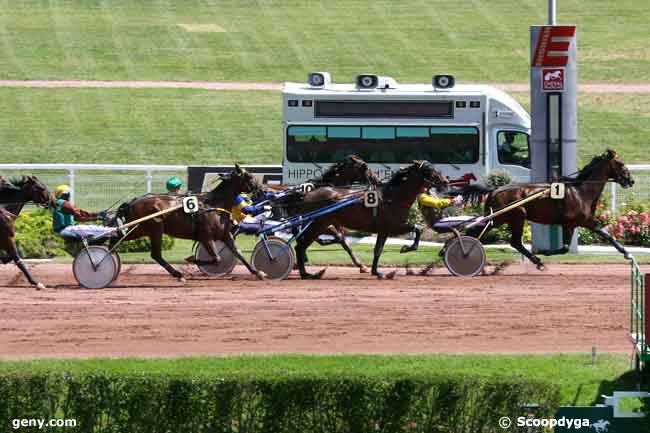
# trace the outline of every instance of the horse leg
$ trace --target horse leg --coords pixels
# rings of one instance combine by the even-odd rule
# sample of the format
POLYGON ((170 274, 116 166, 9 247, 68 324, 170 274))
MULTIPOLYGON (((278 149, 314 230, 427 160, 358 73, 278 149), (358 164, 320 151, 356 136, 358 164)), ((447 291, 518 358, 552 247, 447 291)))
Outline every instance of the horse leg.
POLYGON ((341 235, 339 231, 332 225, 331 225, 327 228, 327 232, 335 238, 331 240, 321 240, 320 236, 316 238, 316 242, 321 246, 327 246, 335 244, 341 244, 340 239, 341 235))
POLYGON ((413 251, 415 251, 419 248, 419 244, 422 230, 418 227, 414 225, 411 231, 415 233, 414 241, 413 241, 412 245, 409 246, 405 245, 401 247, 400 252, 401 254, 413 251))
POLYGON ((380 280, 385 278, 392 279, 395 275, 395 270, 386 275, 378 271, 378 267, 379 259, 383 251, 385 243, 387 239, 387 234, 378 234, 377 240, 375 244, 374 250, 374 254, 372 267, 371 274, 378 277, 380 280))
POLYGON ((36 291, 37 290, 45 289, 47 287, 42 283, 36 281, 23 263, 21 258, 16 256, 13 260, 16 266, 20 269, 27 279, 29 283, 36 287, 36 291))
POLYGON ((326 270, 325 268, 315 274, 308 273, 305 266, 307 257, 306 252, 307 248, 314 242, 318 235, 324 232, 327 227, 319 226, 318 227, 315 222, 308 230, 304 232, 302 236, 297 239, 295 249, 296 257, 301 278, 304 279, 320 279, 326 270))
POLYGON ((13 238, 10 238, 7 245, 8 246, 7 250, 8 256, 3 258, 2 259, 2 263, 5 264, 12 260, 17 267, 18 267, 27 279, 30 284, 34 286, 38 290, 44 289, 47 287, 42 283, 37 281, 31 274, 27 268, 24 264, 19 254, 13 238))
POLYGON ((182 273, 177 270, 173 267, 163 258, 162 253, 162 231, 157 233, 153 233, 149 235, 151 246, 151 250, 150 257, 154 260, 161 266, 170 274, 181 282, 185 282, 182 273))
POLYGON ((545 267, 540 259, 525 248, 522 242, 523 231, 525 219, 522 215, 515 215, 514 212, 509 222, 511 233, 511 238, 510 245, 526 257, 541 270, 545 267))
POLYGON ((367 273, 368 271, 367 267, 362 263, 358 259, 352 250, 346 239, 344 235, 337 230, 332 226, 330 226, 331 232, 334 233, 336 241, 340 244, 343 249, 347 252, 352 261, 355 266, 359 268, 360 273, 367 273))
POLYGON ((612 236, 602 228, 598 227, 598 223, 592 223, 592 227, 585 227, 593 232, 599 235, 599 236, 607 241, 616 248, 616 250, 623 254, 625 259, 630 260, 631 257, 628 251, 612 236))
POLYGON ((244 264, 251 274, 255 275, 258 279, 263 280, 264 278, 264 274, 254 268, 252 264, 248 262, 236 245, 233 237, 230 232, 226 232, 224 235, 223 241, 226 246, 231 249, 231 250, 240 261, 244 264))

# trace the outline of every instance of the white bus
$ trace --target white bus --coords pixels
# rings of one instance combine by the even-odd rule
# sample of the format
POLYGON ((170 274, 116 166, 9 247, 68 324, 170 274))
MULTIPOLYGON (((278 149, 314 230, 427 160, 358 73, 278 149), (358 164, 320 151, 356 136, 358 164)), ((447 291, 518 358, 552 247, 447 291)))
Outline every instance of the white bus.
POLYGON ((283 90, 283 182, 289 184, 300 183, 317 176, 330 165, 353 153, 363 158, 381 178, 389 177, 393 171, 416 160, 427 160, 452 179, 472 172, 480 182, 491 170, 506 170, 518 180, 528 180, 530 176, 530 158, 529 139, 531 123, 529 114, 512 97, 493 87, 485 85, 454 85, 453 77, 445 75, 435 76, 430 85, 420 84, 398 85, 392 78, 369 75, 359 75, 355 84, 331 84, 328 73, 314 73, 309 75, 308 83, 285 83, 283 90))

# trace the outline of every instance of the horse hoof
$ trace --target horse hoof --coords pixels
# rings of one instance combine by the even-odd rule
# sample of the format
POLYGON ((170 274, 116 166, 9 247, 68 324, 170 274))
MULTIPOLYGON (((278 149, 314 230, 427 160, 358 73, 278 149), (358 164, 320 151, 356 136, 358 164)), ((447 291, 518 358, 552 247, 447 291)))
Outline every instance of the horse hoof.
POLYGON ((314 279, 321 279, 326 271, 327 269, 328 268, 324 268, 319 271, 319 272, 314 275, 314 279))
POLYGON ((37 283, 35 287, 37 291, 38 290, 42 290, 46 289, 46 287, 43 283, 39 282, 40 283, 37 283))
POLYGON ((179 277, 178 280, 181 284, 184 284, 188 281, 183 277, 179 277))
POLYGON ((400 248, 400 253, 402 254, 407 253, 413 250, 412 249, 410 246, 408 246, 405 245, 400 248))
POLYGON ((394 270, 385 275, 385 278, 390 280, 394 279, 397 273, 398 272, 394 270))
POLYGON ((625 252, 627 253, 624 253, 624 259, 629 260, 633 259, 632 258, 632 257, 629 253, 625 252))
POLYGON ((359 272, 363 274, 367 273, 369 272, 367 267, 366 266, 362 266, 359 268, 359 272))
POLYGON ((545 265, 542 263, 538 263, 536 266, 539 271, 545 271, 546 269, 545 265))
POLYGON ((196 263, 196 259, 194 255, 190 255, 184 259, 185 262, 190 263, 196 263))
POLYGON ((260 280, 264 280, 266 279, 266 275, 265 273, 261 271, 257 271, 255 275, 260 280))

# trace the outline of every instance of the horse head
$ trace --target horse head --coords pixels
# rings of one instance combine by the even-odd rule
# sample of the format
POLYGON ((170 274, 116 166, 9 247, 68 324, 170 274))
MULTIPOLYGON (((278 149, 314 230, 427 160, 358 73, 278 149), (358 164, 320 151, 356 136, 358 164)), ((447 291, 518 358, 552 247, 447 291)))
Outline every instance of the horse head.
POLYGON ((432 186, 437 189, 442 188, 448 186, 449 182, 448 178, 435 168, 434 165, 427 161, 421 160, 413 161, 413 165, 410 167, 417 167, 418 174, 422 177, 423 181, 430 187, 432 186))
POLYGON ((227 178, 231 184, 232 188, 237 194, 242 192, 246 193, 257 194, 261 188, 261 186, 257 180, 253 175, 243 168, 236 164, 234 169, 227 178))
POLYGON ((13 182, 15 186, 21 189, 26 198, 37 204, 46 205, 52 204, 53 200, 46 186, 35 176, 23 176, 21 179, 13 182))
POLYGON ((360 183, 377 185, 381 182, 372 171, 366 162, 357 155, 348 155, 346 158, 330 167, 322 176, 321 182, 326 183, 330 183, 336 185, 346 185, 354 183, 360 183))
POLYGON ((634 181, 629 170, 625 165, 623 161, 619 159, 619 157, 616 151, 609 149, 604 153, 604 161, 607 161, 608 165, 608 176, 625 189, 634 185, 634 181))
POLYGON ((419 193, 426 189, 433 187, 439 189, 447 186, 449 182, 447 178, 440 173, 429 161, 419 160, 406 167, 402 168, 393 175, 387 184, 389 188, 399 188, 405 191, 410 191, 419 193))

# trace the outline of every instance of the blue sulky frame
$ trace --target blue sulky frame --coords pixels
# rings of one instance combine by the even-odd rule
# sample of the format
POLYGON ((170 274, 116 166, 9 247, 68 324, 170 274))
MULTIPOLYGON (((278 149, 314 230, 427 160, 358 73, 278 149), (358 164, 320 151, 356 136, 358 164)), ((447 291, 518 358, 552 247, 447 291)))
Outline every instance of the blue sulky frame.
POLYGON ((343 201, 335 203, 299 216, 290 217, 280 224, 268 227, 262 230, 258 233, 269 257, 273 261, 273 256, 267 244, 267 239, 269 235, 273 235, 275 232, 288 230, 298 226, 301 229, 291 237, 286 243, 290 244, 298 238, 302 236, 315 220, 321 217, 341 209, 363 202, 363 197, 355 197, 343 201))

